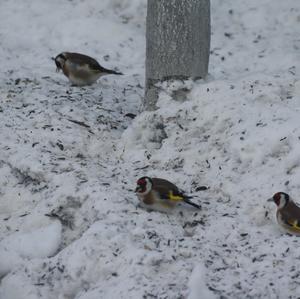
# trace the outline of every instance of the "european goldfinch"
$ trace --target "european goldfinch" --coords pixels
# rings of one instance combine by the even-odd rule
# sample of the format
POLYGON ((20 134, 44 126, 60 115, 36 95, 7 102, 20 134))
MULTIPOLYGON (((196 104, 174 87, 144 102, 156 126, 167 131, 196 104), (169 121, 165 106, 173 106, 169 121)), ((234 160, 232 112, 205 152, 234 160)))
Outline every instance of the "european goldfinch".
POLYGON ((175 207, 178 202, 184 202, 198 209, 202 209, 199 205, 190 201, 191 197, 186 195, 176 186, 172 183, 164 179, 158 178, 151 178, 145 176, 138 179, 137 184, 135 191, 138 197, 145 205, 150 207, 154 209, 161 210, 165 211, 166 209, 175 207))
POLYGON ((118 75, 122 75, 122 73, 112 70, 106 69, 99 64, 95 59, 85 55, 77 53, 66 52, 62 52, 52 59, 54 60, 57 67, 57 71, 62 70, 65 76, 69 79, 72 84, 79 86, 90 85, 96 82, 101 76, 111 74, 118 75))
POLYGON ((272 198, 268 199, 268 201, 274 201, 277 206, 277 208, 276 217, 279 224, 280 225, 289 232, 293 234, 300 235, 300 207, 296 205, 289 195, 283 192, 279 192, 275 194, 274 194, 272 198))

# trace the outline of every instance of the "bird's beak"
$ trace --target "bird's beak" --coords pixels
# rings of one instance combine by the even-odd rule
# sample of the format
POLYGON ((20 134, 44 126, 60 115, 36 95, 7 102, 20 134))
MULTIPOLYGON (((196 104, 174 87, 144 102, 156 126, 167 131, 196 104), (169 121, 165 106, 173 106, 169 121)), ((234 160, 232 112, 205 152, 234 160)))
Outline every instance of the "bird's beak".
POLYGON ((141 192, 141 187, 139 186, 137 186, 135 190, 135 193, 139 192, 140 190, 141 192))
POLYGON ((266 201, 270 202, 274 201, 273 198, 266 199, 268 200, 266 201))
POLYGON ((55 58, 53 57, 50 58, 54 61, 55 61, 55 58))

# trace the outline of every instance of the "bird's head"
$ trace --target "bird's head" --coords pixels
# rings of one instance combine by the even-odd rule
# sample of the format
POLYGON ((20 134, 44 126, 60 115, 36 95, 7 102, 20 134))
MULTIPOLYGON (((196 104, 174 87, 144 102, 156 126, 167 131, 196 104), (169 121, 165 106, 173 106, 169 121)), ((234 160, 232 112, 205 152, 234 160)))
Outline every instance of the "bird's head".
POLYGON ((148 194, 152 189, 153 183, 152 179, 149 177, 141 177, 141 178, 137 180, 137 185, 135 191, 135 192, 139 194, 144 195, 148 194))
POLYGON ((283 192, 278 192, 274 194, 273 197, 268 200, 269 201, 274 201, 275 203, 278 207, 279 208, 284 208, 282 207, 286 206, 290 199, 289 195, 283 192))
POLYGON ((58 73, 60 69, 62 69, 67 59, 66 57, 66 53, 64 52, 63 52, 59 54, 54 58, 53 59, 55 63, 57 68, 56 70, 58 73))

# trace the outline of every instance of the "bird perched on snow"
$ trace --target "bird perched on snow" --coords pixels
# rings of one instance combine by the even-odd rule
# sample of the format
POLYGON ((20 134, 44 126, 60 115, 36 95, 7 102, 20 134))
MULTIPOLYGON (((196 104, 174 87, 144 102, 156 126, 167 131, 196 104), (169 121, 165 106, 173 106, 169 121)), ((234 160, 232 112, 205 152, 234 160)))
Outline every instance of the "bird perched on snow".
POLYGON ((67 52, 62 52, 52 59, 54 60, 57 67, 57 71, 62 70, 65 76, 70 80, 72 84, 79 86, 90 85, 96 82, 101 76, 106 75, 112 74, 117 75, 122 75, 122 73, 107 69, 103 67, 93 58, 83 54, 67 52))
POLYGON ((277 208, 276 217, 279 224, 290 233, 300 235, 300 207, 296 205, 289 195, 283 192, 279 192, 275 194, 274 194, 272 198, 268 199, 268 201, 274 201, 277 206, 277 208))
POLYGON ((140 178, 137 182, 137 186, 135 191, 138 197, 145 205, 158 210, 164 210, 175 207, 178 202, 184 202, 198 209, 202 209, 199 205, 189 200, 193 197, 185 195, 183 191, 179 189, 176 185, 164 179, 158 178, 151 178, 146 176, 140 178))

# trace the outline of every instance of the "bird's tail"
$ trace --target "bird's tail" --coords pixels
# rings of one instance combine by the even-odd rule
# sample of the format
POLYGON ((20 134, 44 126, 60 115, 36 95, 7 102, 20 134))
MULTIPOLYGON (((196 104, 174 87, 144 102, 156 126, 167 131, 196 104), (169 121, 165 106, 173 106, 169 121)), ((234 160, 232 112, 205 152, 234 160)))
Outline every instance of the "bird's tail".
POLYGON ((107 74, 119 75, 123 75, 123 73, 112 70, 106 69, 104 67, 102 71, 107 74))
POLYGON ((183 200, 184 202, 198 209, 201 209, 201 206, 191 201, 191 200, 189 199, 193 197, 184 197, 183 200))

